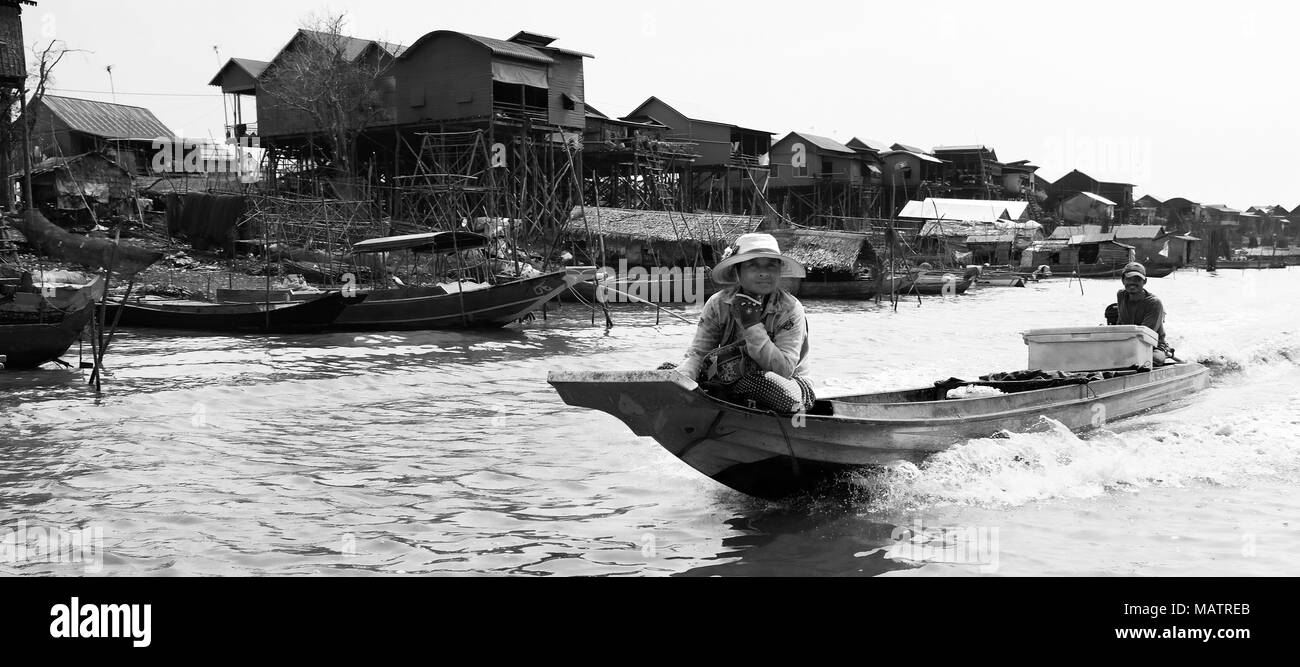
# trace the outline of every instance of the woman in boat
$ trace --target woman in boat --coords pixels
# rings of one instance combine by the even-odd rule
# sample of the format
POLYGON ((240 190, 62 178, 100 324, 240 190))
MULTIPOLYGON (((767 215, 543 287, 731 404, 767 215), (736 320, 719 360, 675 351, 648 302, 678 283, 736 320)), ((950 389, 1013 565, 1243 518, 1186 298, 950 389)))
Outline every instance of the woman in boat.
POLYGON ((716 284, 729 286, 715 294, 706 302, 694 340, 678 371, 701 384, 715 395, 760 409, 794 413, 812 407, 815 397, 806 377, 809 346, 808 331, 803 305, 780 285, 782 277, 802 278, 806 274, 801 263, 781 253, 777 240, 769 234, 743 234, 713 270, 712 277, 716 284))

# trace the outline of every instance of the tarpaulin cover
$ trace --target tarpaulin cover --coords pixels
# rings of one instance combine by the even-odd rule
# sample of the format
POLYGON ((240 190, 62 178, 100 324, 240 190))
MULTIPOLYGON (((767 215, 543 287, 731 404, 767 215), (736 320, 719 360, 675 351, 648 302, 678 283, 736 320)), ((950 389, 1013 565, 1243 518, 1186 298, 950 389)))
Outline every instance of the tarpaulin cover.
POLYGON ((493 61, 492 66, 492 74, 493 80, 504 83, 524 85, 539 88, 549 88, 547 68, 521 64, 493 61))
POLYGON ((233 254, 233 241, 240 237, 238 224, 245 211, 245 197, 238 195, 217 195, 201 193, 188 193, 184 195, 171 194, 166 197, 166 217, 169 234, 186 238, 196 250, 206 250, 213 247, 220 247, 233 254))

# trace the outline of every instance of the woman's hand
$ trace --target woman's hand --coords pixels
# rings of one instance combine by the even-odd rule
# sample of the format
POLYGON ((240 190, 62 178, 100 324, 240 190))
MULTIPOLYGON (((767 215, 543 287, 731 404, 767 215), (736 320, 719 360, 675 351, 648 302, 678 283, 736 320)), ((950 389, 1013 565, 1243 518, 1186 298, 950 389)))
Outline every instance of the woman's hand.
POLYGON ((762 322, 763 308, 762 303, 739 294, 737 294, 733 299, 730 305, 730 309, 732 314, 741 324, 743 328, 748 328, 762 322))

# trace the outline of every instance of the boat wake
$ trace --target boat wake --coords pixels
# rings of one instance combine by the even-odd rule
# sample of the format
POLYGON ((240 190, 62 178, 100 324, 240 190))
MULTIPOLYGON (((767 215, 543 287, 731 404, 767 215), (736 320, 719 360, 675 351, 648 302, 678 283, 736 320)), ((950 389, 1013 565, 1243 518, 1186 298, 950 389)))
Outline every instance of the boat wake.
POLYGON ((867 511, 913 510, 943 505, 1016 506, 1040 500, 1084 498, 1156 487, 1178 487, 1202 484, 1232 487, 1245 486, 1259 480, 1293 480, 1300 471, 1300 379, 1296 378, 1294 363, 1276 364, 1274 355, 1245 351, 1235 361, 1232 375, 1220 378, 1210 389, 1177 408, 1136 417, 1084 435, 1075 434, 1058 422, 1044 418, 1032 433, 1003 433, 995 437, 971 440, 933 456, 920 466, 908 463, 852 475, 849 481, 867 511))

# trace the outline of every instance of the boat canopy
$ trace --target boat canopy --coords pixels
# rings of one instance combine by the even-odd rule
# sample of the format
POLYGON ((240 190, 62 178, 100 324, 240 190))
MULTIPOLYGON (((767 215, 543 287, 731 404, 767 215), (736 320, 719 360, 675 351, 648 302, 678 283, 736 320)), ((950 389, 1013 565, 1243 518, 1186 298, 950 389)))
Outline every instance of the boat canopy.
POLYGON ((353 251, 358 254, 383 252, 399 250, 410 250, 417 252, 446 253, 481 248, 488 245, 489 239, 482 235, 467 231, 442 231, 371 239, 353 244, 353 251))

